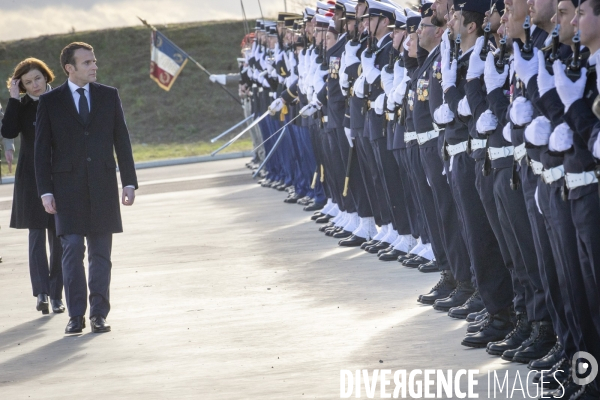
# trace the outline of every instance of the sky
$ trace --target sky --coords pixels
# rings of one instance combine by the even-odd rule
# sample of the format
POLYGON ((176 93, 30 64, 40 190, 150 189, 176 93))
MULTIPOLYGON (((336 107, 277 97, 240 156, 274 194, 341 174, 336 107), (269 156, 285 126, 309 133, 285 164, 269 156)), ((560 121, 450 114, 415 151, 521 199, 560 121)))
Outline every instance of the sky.
MULTIPOLYGON (((199 21, 231 19, 242 19, 240 0, 0 0, 0 42, 33 37, 44 35, 70 32, 71 30, 82 31, 116 27, 131 26, 140 24, 137 15, 153 24, 162 24, 199 21)), ((274 15, 279 11, 283 11, 285 2, 287 1, 288 11, 299 11, 304 0, 260 0, 264 15, 274 15)), ((248 19, 255 19, 261 16, 257 0, 242 0, 248 19)))

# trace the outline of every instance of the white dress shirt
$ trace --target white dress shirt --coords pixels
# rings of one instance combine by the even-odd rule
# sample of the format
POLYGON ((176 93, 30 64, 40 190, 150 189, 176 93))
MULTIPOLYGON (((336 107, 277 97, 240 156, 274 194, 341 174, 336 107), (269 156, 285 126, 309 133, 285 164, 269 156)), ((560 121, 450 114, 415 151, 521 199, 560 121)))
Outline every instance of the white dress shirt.
MULTIPOLYGON (((79 113, 79 106, 80 94, 76 91, 81 88, 69 80, 67 81, 68 85, 73 97, 73 98, 77 112, 79 113)), ((91 105, 90 98, 89 83, 82 87, 84 89, 86 98, 88 103, 88 108, 91 113, 91 105)))

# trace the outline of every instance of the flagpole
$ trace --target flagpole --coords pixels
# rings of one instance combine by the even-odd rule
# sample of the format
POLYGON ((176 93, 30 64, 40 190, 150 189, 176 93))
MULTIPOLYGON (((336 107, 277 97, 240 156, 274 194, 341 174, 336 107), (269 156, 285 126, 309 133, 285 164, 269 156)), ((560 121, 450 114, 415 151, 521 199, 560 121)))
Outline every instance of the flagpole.
MULTIPOLYGON (((212 74, 198 62, 194 59, 188 54, 187 55, 189 60, 190 60, 195 64, 205 73, 209 76, 212 74)), ((226 88, 222 85, 220 84, 216 84, 225 91, 230 96, 241 106, 242 106, 241 100, 239 99, 226 88)), ((147 21, 143 19, 138 16, 137 18, 146 26, 154 31, 158 31, 157 30, 154 26, 150 25, 147 21)))

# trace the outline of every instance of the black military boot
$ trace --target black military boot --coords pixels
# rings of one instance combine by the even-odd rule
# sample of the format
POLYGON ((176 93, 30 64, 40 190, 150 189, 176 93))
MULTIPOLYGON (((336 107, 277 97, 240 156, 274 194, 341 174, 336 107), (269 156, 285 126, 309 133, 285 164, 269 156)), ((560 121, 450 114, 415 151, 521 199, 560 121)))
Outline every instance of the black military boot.
MULTIPOLYGON (((559 387, 559 382, 563 382, 567 379, 571 372, 571 368, 570 361, 563 357, 555 363, 552 367, 547 370, 544 370, 543 379, 544 377, 544 389, 555 389, 559 387)), ((538 371, 532 379, 532 382, 538 385, 541 385, 542 371, 538 371)))
POLYGON ((459 281, 455 289, 447 298, 443 299, 436 300, 434 303, 433 308, 439 311, 443 311, 447 312, 451 309, 449 308, 458 307, 462 305, 472 296, 475 291, 475 289, 470 281, 459 281))
POLYGON ((570 373, 567 380, 561 383, 562 386, 559 385, 556 389, 548 391, 544 391, 540 399, 560 399, 564 400, 569 399, 577 399, 579 395, 581 395, 585 388, 582 386, 575 383, 572 378, 570 373))
POLYGON ((502 355, 502 359, 509 361, 513 361, 513 358, 516 353, 528 347, 538 335, 539 331, 539 321, 532 321, 531 324, 531 329, 529 337, 522 342, 520 346, 512 349, 507 349, 502 355))
POLYGON ((489 318, 489 314, 486 314, 484 317, 479 320, 473 322, 468 324, 467 330, 467 334, 473 334, 479 332, 479 331, 489 318))
POLYGON ((489 343, 486 352, 491 355, 501 356, 506 351, 516 349, 530 336, 532 327, 531 326, 527 319, 527 314, 524 312, 516 312, 516 321, 515 328, 501 341, 489 343))
POLYGON ((475 322, 480 315, 483 315, 487 313, 487 311, 485 308, 478 312, 475 312, 471 313, 466 317, 466 321, 470 323, 473 322, 475 322))
POLYGON ((473 294, 462 306, 451 308, 448 313, 449 317, 460 319, 465 319, 471 313, 480 311, 485 307, 481 298, 477 290, 473 294))
POLYGON ((484 348, 491 342, 499 340, 507 335, 512 330, 514 326, 511 320, 511 315, 510 308, 503 309, 496 314, 492 314, 477 333, 465 336, 465 337, 461 343, 463 346, 475 348, 484 348))
POLYGON ((545 355, 554 347, 557 341, 556 335, 553 329, 552 323, 549 321, 540 321, 539 324, 538 334, 534 339, 530 345, 514 354, 512 361, 515 362, 528 364, 531 360, 536 360, 545 355))
POLYGON ((591 385, 586 385, 584 389, 581 393, 578 394, 577 400, 590 400, 594 399, 595 400, 600 399, 600 392, 595 388, 591 385))
POLYGON ((540 370, 547 370, 553 366, 557 362, 562 358, 563 354, 563 349, 560 343, 557 341, 554 347, 542 358, 531 361, 528 366, 529 369, 540 370))
POLYGON ((449 270, 442 270, 439 282, 426 294, 420 295, 417 301, 423 304, 432 305, 436 300, 446 298, 456 287, 456 282, 449 270))

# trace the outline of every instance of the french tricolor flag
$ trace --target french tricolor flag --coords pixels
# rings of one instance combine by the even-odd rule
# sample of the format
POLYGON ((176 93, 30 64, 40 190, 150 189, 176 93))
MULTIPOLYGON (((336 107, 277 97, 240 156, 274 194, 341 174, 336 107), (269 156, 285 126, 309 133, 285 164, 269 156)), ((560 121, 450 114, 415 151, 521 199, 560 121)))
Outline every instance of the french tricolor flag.
POLYGON ((188 61, 189 56, 182 50, 174 44, 161 33, 158 31, 152 31, 151 38, 151 58, 150 77, 164 90, 169 91, 172 85, 188 61))

